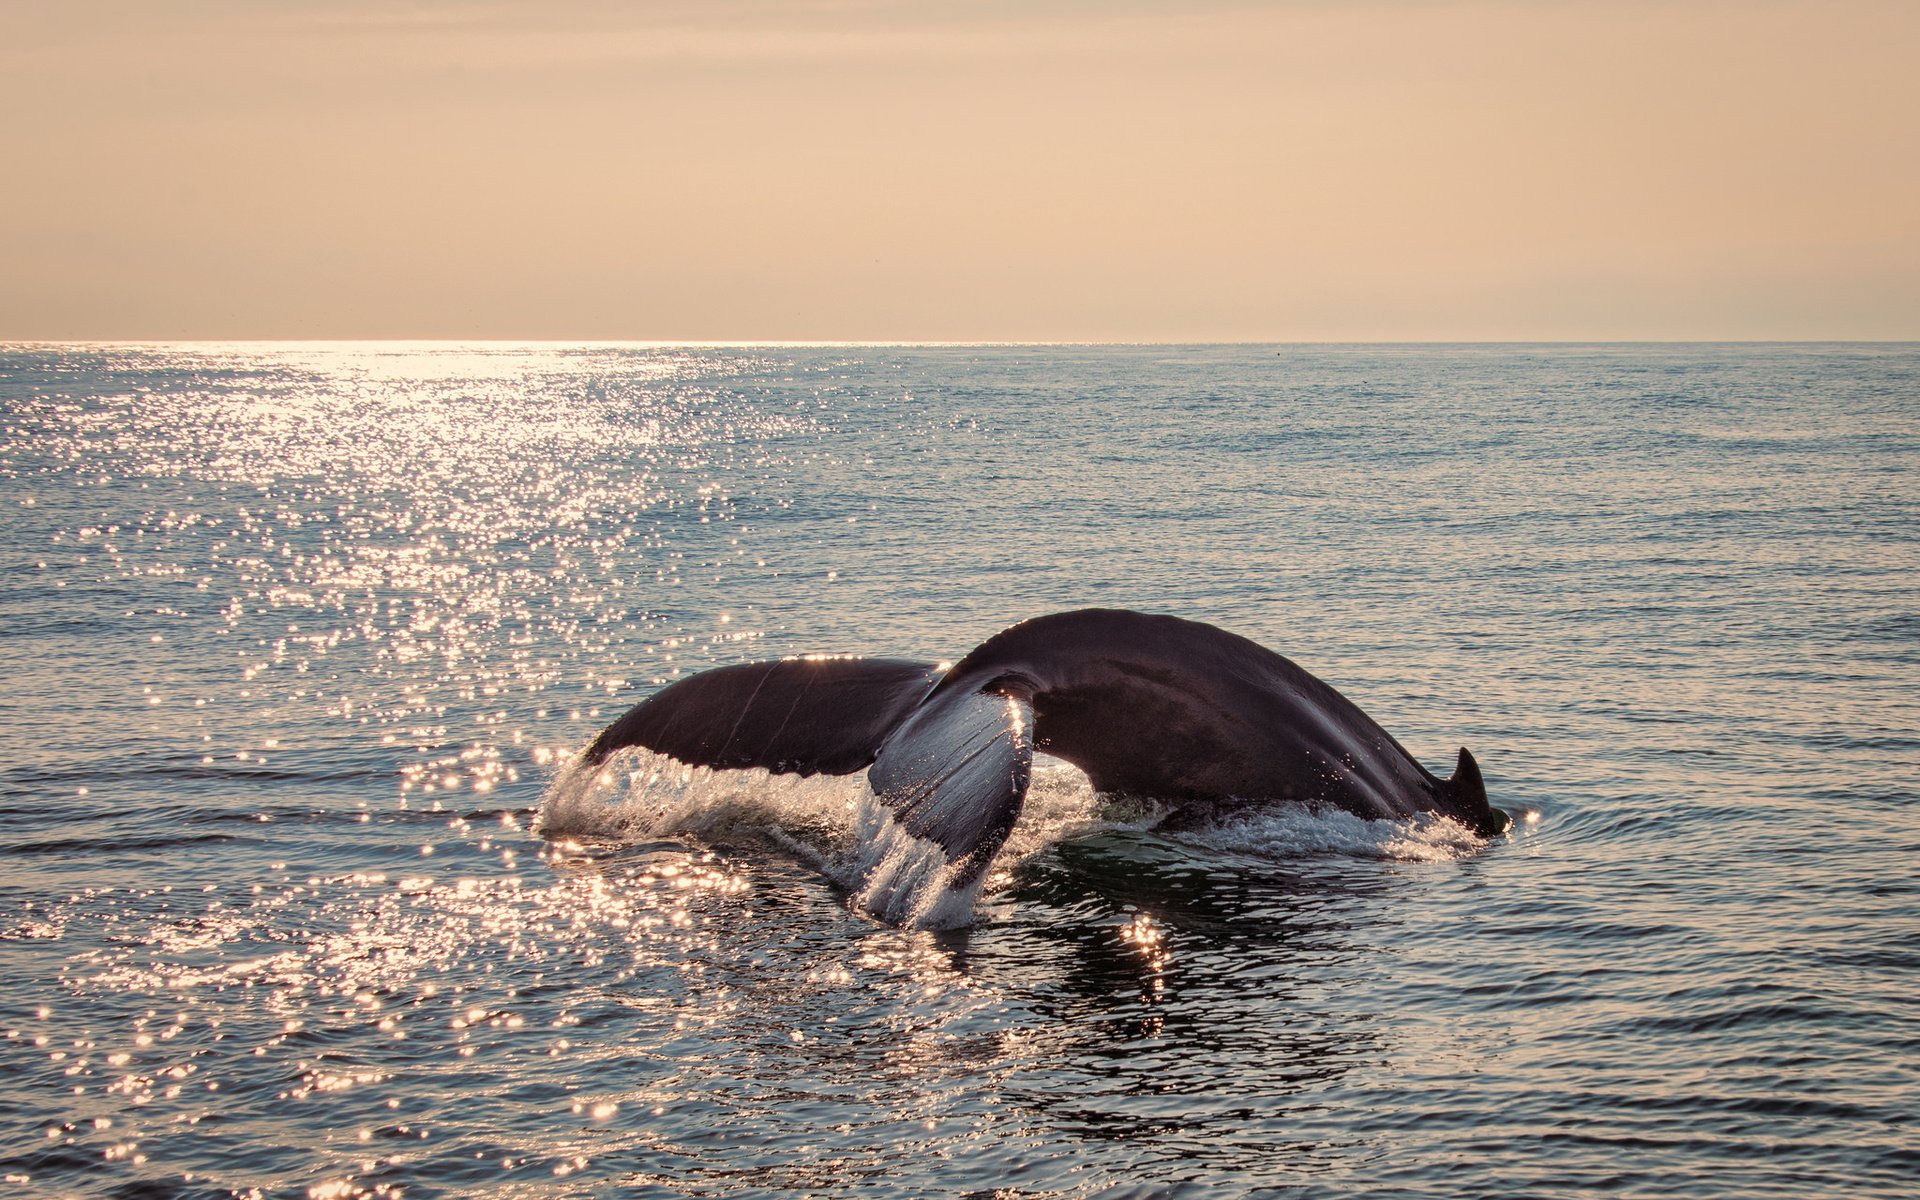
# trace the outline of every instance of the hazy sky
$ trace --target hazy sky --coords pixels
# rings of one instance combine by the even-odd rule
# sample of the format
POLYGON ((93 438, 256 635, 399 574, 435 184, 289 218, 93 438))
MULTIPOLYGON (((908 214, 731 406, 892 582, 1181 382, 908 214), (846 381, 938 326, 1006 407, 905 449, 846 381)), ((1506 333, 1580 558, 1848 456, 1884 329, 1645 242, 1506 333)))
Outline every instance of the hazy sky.
POLYGON ((453 337, 656 339, 1203 340, 1681 338, 1920 338, 1920 3, 1915 0, 1280 0, 1270 3, 913 0, 413 1, 0 0, 0 338, 453 337))

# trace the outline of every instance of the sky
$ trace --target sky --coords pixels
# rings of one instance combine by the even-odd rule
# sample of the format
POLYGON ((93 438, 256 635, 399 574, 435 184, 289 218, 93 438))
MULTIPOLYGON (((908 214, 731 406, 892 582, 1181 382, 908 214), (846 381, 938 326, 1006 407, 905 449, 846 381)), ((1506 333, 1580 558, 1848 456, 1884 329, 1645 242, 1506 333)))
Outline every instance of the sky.
POLYGON ((1920 6, 1907 0, 1277 0, 1266 3, 1014 0, 498 0, 0 0, 0 339, 482 338, 665 341, 1326 341, 1920 338, 1920 6))

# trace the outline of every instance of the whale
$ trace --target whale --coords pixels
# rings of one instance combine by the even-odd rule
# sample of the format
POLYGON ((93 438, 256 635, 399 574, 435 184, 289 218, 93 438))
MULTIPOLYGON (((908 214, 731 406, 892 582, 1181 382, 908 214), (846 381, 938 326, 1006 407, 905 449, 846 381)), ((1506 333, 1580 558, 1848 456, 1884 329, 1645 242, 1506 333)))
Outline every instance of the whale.
POLYGON ((1024 803, 1036 751, 1061 759, 1084 771, 1097 792, 1148 798, 1171 807, 1170 819, 1196 820, 1280 800, 1337 808, 1370 819, 1398 819, 1428 812, 1451 818, 1487 838, 1506 831, 1511 818, 1490 804, 1477 761, 1461 746, 1451 777, 1436 777, 1350 699, 1291 660, 1238 634, 1181 617, 1113 609, 1087 609, 1035 617, 996 633, 952 665, 888 657, 810 655, 716 667, 681 678, 641 701, 602 730, 579 757, 590 768, 633 746, 693 767, 844 776, 866 769, 871 792, 906 832, 941 848, 955 886, 978 880, 1013 828, 1024 803))

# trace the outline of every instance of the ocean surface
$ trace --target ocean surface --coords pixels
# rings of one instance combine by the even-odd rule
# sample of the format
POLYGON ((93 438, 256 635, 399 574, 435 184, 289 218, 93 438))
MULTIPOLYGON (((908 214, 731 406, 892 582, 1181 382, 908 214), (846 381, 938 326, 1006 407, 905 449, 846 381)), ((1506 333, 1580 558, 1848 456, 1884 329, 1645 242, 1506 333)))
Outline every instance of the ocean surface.
POLYGON ((1909 345, 894 347, 212 344, 0 348, 0 1169, 6 1196, 385 1197, 1913 1196, 1920 1182, 1920 347, 1909 345), (1515 829, 1488 841, 1435 817, 1385 823, 1285 806, 1173 831, 1152 803, 1098 796, 1064 763, 1042 763, 1020 827, 956 922, 895 923, 861 898, 875 859, 861 776, 804 780, 627 758, 597 790, 554 786, 595 731, 669 679, 720 663, 819 651, 952 659, 1015 620, 1089 605, 1174 613, 1247 634, 1335 684, 1439 774, 1470 746, 1515 829))

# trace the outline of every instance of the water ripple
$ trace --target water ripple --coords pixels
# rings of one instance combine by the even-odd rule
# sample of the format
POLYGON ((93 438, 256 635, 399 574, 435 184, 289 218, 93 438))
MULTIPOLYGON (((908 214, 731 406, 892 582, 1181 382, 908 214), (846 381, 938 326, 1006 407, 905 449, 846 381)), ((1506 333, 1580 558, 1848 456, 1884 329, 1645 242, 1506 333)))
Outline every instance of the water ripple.
POLYGON ((661 347, 388 345, 0 347, 0 855, 0 1175, 27 1194, 156 1195, 1661 1195, 1906 1196, 1916 1170, 1912 920, 1920 705, 1913 692, 1920 363, 1911 347, 661 347), (1287 809, 1181 829, 1046 765, 1008 850, 951 930, 902 929, 866 915, 860 781, 624 777, 607 795, 548 796, 568 756, 638 695, 716 662, 821 650, 951 658, 1014 619, 1094 603, 1181 612, 1272 644, 1353 696, 1431 767, 1471 745, 1516 829, 1488 842, 1441 822, 1371 823, 1287 809))

